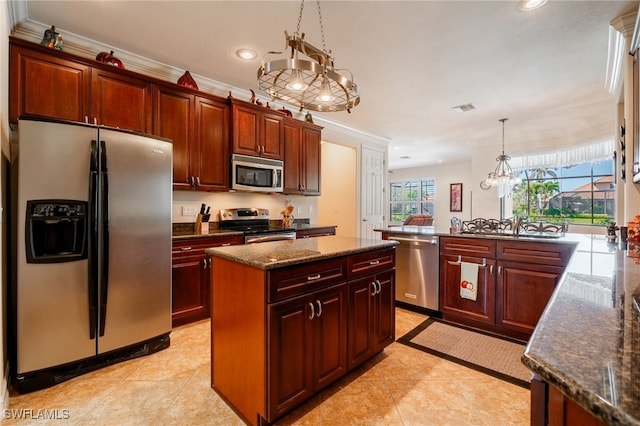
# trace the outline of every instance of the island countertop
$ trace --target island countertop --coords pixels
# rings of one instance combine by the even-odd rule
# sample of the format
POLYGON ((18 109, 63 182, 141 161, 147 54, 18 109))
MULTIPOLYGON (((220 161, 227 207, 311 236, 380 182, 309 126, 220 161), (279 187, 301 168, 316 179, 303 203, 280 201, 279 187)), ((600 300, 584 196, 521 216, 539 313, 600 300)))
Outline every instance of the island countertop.
POLYGON ((522 359, 523 363, 545 381, 556 388, 587 411, 608 424, 631 425, 640 425, 640 315, 637 311, 637 303, 640 296, 640 266, 636 257, 630 257, 625 250, 607 244, 605 236, 583 235, 564 276, 547 306, 528 344, 522 359))
POLYGON ((387 247, 391 248, 399 243, 395 241, 366 239, 336 236, 326 236, 317 238, 277 241, 254 244, 205 249, 206 253, 212 256, 216 256, 265 270, 286 266, 370 251, 387 247))

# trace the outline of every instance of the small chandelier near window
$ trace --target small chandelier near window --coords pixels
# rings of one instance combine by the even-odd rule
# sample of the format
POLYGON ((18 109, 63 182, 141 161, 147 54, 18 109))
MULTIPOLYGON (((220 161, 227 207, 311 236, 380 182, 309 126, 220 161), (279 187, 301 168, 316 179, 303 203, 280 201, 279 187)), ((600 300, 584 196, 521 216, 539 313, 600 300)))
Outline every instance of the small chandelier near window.
POLYGON ((296 32, 291 36, 285 31, 285 49, 290 49, 289 57, 265 61, 266 55, 281 55, 285 52, 267 52, 257 73, 258 86, 264 93, 273 98, 303 109, 326 112, 350 110, 360 103, 359 91, 349 70, 334 68, 334 59, 331 55, 331 51, 326 50, 322 20, 319 1, 316 0, 319 18, 322 41, 322 51, 308 43, 304 39, 305 34, 300 32, 300 26, 305 0, 301 1, 300 10, 296 32))
POLYGON ((504 125, 507 118, 504 118, 499 120, 502 124, 502 153, 496 159, 498 163, 494 171, 489 173, 487 178, 479 183, 482 190, 487 190, 493 187, 498 187, 498 195, 500 199, 507 195, 511 194, 513 186, 521 183, 521 178, 517 176, 514 176, 512 169, 508 162, 512 158, 504 153, 504 125))

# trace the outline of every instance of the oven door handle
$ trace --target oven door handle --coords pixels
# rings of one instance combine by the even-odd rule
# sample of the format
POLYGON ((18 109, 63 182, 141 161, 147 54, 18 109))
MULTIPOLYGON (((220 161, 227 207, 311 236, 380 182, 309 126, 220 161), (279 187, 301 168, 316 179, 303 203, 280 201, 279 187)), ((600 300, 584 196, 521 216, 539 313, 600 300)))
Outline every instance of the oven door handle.
POLYGON ((274 233, 266 235, 246 237, 245 244, 257 243, 273 241, 286 240, 291 240, 296 239, 296 232, 287 232, 285 233, 274 233))

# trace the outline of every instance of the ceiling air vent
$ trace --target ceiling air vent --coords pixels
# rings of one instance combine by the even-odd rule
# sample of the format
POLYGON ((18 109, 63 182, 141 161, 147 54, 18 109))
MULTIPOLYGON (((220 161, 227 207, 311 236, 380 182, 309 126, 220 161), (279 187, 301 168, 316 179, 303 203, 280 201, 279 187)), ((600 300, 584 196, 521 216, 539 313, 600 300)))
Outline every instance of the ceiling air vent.
POLYGON ((470 103, 467 104, 459 105, 451 108, 453 109, 453 110, 457 112, 466 112, 475 109, 475 107, 470 103))

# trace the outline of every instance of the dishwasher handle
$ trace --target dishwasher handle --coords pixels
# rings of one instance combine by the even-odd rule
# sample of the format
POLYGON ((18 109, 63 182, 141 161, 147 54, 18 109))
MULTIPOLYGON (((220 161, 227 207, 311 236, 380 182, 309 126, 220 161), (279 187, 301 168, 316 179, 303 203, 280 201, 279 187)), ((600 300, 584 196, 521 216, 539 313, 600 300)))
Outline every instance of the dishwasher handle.
POLYGON ((391 240, 409 242, 427 243, 428 244, 436 245, 439 243, 438 242, 437 238, 421 239, 416 239, 397 237, 390 237, 387 239, 391 240))

